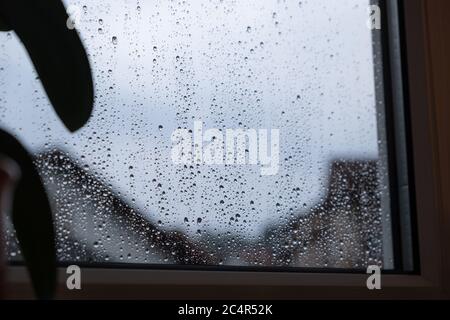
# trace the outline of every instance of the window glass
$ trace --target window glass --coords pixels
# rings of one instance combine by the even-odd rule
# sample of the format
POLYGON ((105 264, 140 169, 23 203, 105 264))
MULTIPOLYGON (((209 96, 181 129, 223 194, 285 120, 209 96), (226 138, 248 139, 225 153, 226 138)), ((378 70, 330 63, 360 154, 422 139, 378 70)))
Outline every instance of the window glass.
MULTIPOLYGON (((368 27, 370 1, 366 0, 299 0, 121 1, 65 1, 88 51, 96 87, 94 114, 86 127, 73 134, 65 129, 52 110, 26 53, 14 33, 0 33, 0 125, 14 133, 33 153, 54 207, 59 261, 65 262, 193 265, 362 269, 375 263, 388 269, 393 267, 389 189, 384 119, 383 84, 376 74, 381 67, 377 32, 368 27)), ((20 255, 9 228, 9 257, 15 259, 20 255)))

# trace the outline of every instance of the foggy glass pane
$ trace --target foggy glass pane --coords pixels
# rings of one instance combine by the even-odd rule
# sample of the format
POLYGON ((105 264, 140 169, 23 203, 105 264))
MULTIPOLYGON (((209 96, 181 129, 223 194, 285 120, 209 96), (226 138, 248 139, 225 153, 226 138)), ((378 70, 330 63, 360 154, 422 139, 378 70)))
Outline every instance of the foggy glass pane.
MULTIPOLYGON (((87 126, 74 134, 67 132, 52 110, 25 51, 13 33, 0 33, 0 126, 15 134, 36 156, 36 162, 50 195, 55 215, 59 261, 86 263, 123 263, 362 269, 376 263, 388 269, 393 267, 384 118, 383 85, 376 73, 382 68, 376 32, 367 28, 369 0, 290 0, 130 1, 98 1, 66 1, 89 55, 95 80, 96 98, 93 115, 87 126), (208 142, 204 134, 210 129, 216 129, 209 142, 226 138, 227 130, 243 129, 247 133, 256 132, 257 148, 251 146, 249 133, 243 152, 245 164, 206 163, 204 151, 208 142), (192 162, 179 164, 173 161, 173 134, 178 129, 191 134, 192 162), (263 139, 268 145, 267 155, 272 161, 264 167, 260 156, 263 139), (279 161, 275 156, 273 129, 279 131, 279 161), (203 145, 201 161, 195 161, 198 135, 203 145), (256 149, 257 164, 248 162, 256 149), (263 168, 272 165, 271 174, 263 174, 263 168), (266 130, 267 137, 259 135, 266 130)), ((9 228, 9 258, 16 259, 20 254, 9 228)), ((224 141, 224 160, 227 155, 224 141)))

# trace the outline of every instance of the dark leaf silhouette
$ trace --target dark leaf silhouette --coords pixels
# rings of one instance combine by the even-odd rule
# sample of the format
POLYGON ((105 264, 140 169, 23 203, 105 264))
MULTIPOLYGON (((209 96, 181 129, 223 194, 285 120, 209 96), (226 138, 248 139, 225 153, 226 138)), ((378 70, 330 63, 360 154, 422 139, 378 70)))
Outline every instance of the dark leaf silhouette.
POLYGON ((2 19, 1 15, 0 17, 0 31, 10 31, 11 29, 2 19))
POLYGON ((12 220, 21 249, 26 263, 30 266, 29 271, 36 295, 41 299, 49 299, 53 297, 56 281, 56 266, 55 239, 52 215, 48 199, 39 175, 33 163, 32 157, 16 139, 4 131, 0 130, 0 148, 1 152, 17 162, 21 170, 21 176, 17 186, 13 203, 12 214, 12 220))
POLYGON ((16 32, 26 48, 29 54, 48 96, 58 115, 69 130, 74 131, 82 127, 88 120, 91 115, 94 97, 92 77, 88 59, 77 32, 68 28, 67 23, 68 16, 63 5, 60 0, 31 1, 27 0, 0 0, 0 30, 6 30, 10 28, 16 32))
MULTIPOLYGON (((61 0, 42 0, 38 1, 18 0, 0 0, 0 31, 14 31, 21 40, 29 54, 50 101, 58 115, 69 130, 74 131, 82 127, 88 120, 92 112, 94 96, 91 71, 86 53, 77 32, 67 27, 68 17, 61 0)), ((56 281, 56 267, 55 238, 51 210, 45 190, 31 157, 18 141, 6 132, 0 130, 0 152, 15 160, 21 168, 22 175, 17 187, 13 204, 12 219, 25 261, 28 267, 37 298, 46 299, 53 297, 56 281)))

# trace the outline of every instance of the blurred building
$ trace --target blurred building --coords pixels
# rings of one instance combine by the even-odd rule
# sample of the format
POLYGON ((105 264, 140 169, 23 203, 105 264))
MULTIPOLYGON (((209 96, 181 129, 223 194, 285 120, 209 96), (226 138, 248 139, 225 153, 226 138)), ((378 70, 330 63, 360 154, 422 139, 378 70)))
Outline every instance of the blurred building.
POLYGON ((271 264, 283 266, 290 265, 299 265, 304 267, 365 269, 369 264, 381 264, 383 255, 381 212, 381 198, 379 188, 379 179, 376 161, 341 161, 332 163, 330 171, 328 190, 325 200, 314 207, 307 213, 300 214, 291 219, 287 224, 269 229, 266 234, 266 247, 272 249, 269 255, 271 264))
MULTIPOLYGON (((371 264, 382 264, 383 251, 381 218, 382 214, 377 161, 339 161, 331 163, 326 196, 322 202, 303 212, 294 213, 288 221, 270 227, 256 240, 251 242, 230 234, 221 236, 205 233, 194 241, 192 237, 175 230, 165 230, 147 219, 145 215, 117 192, 105 181, 100 180, 80 163, 60 151, 38 154, 36 161, 47 189, 51 195, 50 200, 55 213, 58 257, 60 261, 92 264, 111 263, 159 264, 174 265, 235 265, 261 267, 341 268, 362 269, 371 264)), ((9 252, 18 250, 12 232, 8 232, 9 252)))

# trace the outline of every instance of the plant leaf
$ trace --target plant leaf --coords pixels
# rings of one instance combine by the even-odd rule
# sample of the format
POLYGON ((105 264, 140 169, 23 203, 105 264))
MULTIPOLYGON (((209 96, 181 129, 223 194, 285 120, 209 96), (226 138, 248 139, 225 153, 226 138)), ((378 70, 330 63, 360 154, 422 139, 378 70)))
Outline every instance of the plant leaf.
POLYGON ((0 17, 0 31, 11 31, 11 28, 3 21, 1 15, 0 17))
POLYGON ((74 131, 82 127, 88 120, 92 112, 94 96, 93 82, 88 59, 80 38, 75 30, 70 30, 67 26, 68 16, 61 0, 0 0, 0 15, 6 26, 10 26, 18 35, 28 52, 48 96, 56 112, 68 129, 74 131))
POLYGON ((55 237, 52 214, 46 192, 39 175, 33 163, 32 157, 16 139, 4 131, 0 129, 0 152, 6 155, 17 162, 21 170, 21 177, 16 187, 12 210, 12 220, 23 256, 27 265, 36 296, 40 299, 51 299, 54 295, 56 283, 56 266, 55 237))

